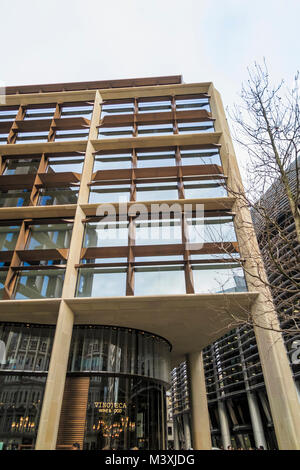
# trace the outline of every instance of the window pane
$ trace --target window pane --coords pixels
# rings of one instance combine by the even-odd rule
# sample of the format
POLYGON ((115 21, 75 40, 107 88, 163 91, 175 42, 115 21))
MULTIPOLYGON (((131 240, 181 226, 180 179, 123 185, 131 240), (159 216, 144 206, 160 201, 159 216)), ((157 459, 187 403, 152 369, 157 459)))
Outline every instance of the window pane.
POLYGON ((0 365, 0 370, 27 371, 48 371, 49 364, 54 335, 55 331, 55 327, 33 325, 29 325, 2 323, 0 327, 0 340, 6 344, 6 361, 0 365))
POLYGON ((79 269, 77 290, 76 297, 105 297, 124 296, 126 293, 126 269, 114 269, 96 268, 92 269, 86 268, 79 269))
POLYGON ((99 129, 98 138, 108 138, 125 137, 132 136, 133 132, 133 127, 131 126, 124 126, 120 127, 100 127, 99 129))
POLYGON ((0 271, 0 299, 2 299, 4 294, 4 286, 7 274, 7 271, 0 271))
POLYGON ((6 161, 6 165, 4 173, 6 175, 30 174, 33 174, 37 172, 39 165, 40 160, 38 159, 31 160, 29 159, 7 159, 6 161))
POLYGON ((93 106, 91 105, 84 105, 80 106, 64 106, 62 107, 61 118, 83 117, 87 119, 90 119, 92 114, 93 106))
POLYGON ((40 195, 39 204, 40 206, 53 205, 72 204, 76 204, 79 191, 79 187, 71 187, 69 188, 56 188, 50 189, 47 188, 40 190, 40 195))
POLYGON ((86 223, 86 227, 83 245, 85 247, 93 247, 116 246, 128 246, 128 221, 121 222, 117 221, 113 222, 101 222, 96 223, 86 223))
POLYGON ((57 130, 55 134, 55 140, 84 140, 88 139, 89 131, 89 129, 73 129, 69 130, 57 130))
POLYGON ((135 278, 134 295, 161 295, 182 294, 186 294, 184 270, 180 267, 147 267, 143 268, 135 268, 135 278))
POLYGON ((31 226, 30 231, 30 237, 28 241, 27 248, 28 250, 41 249, 69 248, 73 224, 52 224, 50 225, 37 225, 31 226))
POLYGON ((176 184, 164 183, 157 184, 153 183, 143 184, 137 185, 137 201, 166 200, 171 200, 178 199, 178 190, 176 184))
POLYGON ((165 112, 171 111, 172 109, 170 100, 166 100, 148 101, 143 101, 139 100, 138 108, 138 112, 140 113, 165 112))
POLYGON ((151 221, 142 221, 136 223, 136 245, 164 244, 178 243, 182 243, 181 224, 181 220, 167 220, 163 220, 151 221))
POLYGON ((55 111, 55 107, 51 107, 53 108, 45 108, 31 109, 27 109, 25 115, 24 119, 27 120, 34 120, 47 119, 51 119, 53 116, 55 111))
POLYGON ((216 293, 227 292, 238 292, 247 291, 243 270, 240 266, 232 265, 216 265, 198 265, 192 266, 194 279, 195 293, 201 293, 212 292, 216 293))
POLYGON ((173 124, 171 123, 166 123, 168 124, 163 124, 143 125, 139 124, 138 127, 138 134, 140 135, 151 134, 149 135, 173 134, 173 124))
POLYGON ((236 236, 233 223, 232 218, 227 218, 195 218, 187 220, 188 228, 188 237, 190 242, 197 243, 208 243, 227 242, 231 242, 236 241, 236 236))
POLYGON ((0 121, 2 122, 6 121, 11 121, 15 120, 16 115, 18 110, 18 108, 16 109, 10 108, 12 109, 1 110, 0 108, 0 121))
MULTIPOLYGON (((48 140, 48 132, 43 132, 45 131, 41 132, 18 132, 16 142, 30 141, 31 142, 44 142, 48 140)), ((50 124, 49 127, 50 129, 50 124)))
POLYGON ((178 123, 178 129, 180 134, 200 133, 201 132, 214 132, 214 126, 213 121, 208 121, 204 122, 188 122, 178 123))
POLYGON ((185 199, 202 198, 210 198, 225 197, 227 196, 227 192, 223 185, 220 182, 213 180, 209 181, 197 182, 189 182, 185 181, 184 184, 185 199))
POLYGON ((175 156, 175 152, 170 151, 144 152, 139 152, 138 150, 137 155, 138 158, 137 163, 138 168, 145 168, 171 166, 175 166, 176 164, 175 156))
POLYGON ((4 192, 0 191, 0 207, 15 207, 28 206, 30 201, 30 191, 28 190, 9 190, 4 192))
POLYGON ((106 115, 130 114, 134 113, 134 102, 132 101, 133 102, 121 103, 112 103, 114 102, 108 103, 104 103, 102 106, 101 118, 102 118, 106 115))
POLYGON ((84 161, 84 157, 82 156, 69 156, 71 157, 57 158, 49 158, 47 172, 50 173, 67 172, 72 172, 81 173, 84 161))
POLYGON ((93 171, 95 172, 99 170, 104 170, 123 169, 127 169, 131 168, 132 164, 132 156, 129 152, 127 153, 114 154, 100 155, 96 155, 95 158, 94 167, 93 171))
POLYGON ((64 276, 64 270, 36 270, 28 271, 24 270, 19 273, 15 291, 15 299, 24 299, 47 298, 57 298, 61 296, 64 276))
POLYGON ((199 165, 214 164, 221 165, 221 162, 218 150, 208 149, 186 150, 181 149, 180 154, 181 152, 182 165, 199 165))
POLYGON ((100 187, 92 186, 90 192, 89 199, 89 203, 105 203, 116 202, 120 201, 127 202, 130 200, 130 185, 115 185, 113 186, 104 186, 100 187))
POLYGON ((209 98, 201 98, 199 97, 182 99, 177 97, 176 100, 176 109, 179 111, 196 110, 200 109, 203 110, 208 110, 206 111, 210 112, 209 98))
POLYGON ((9 250, 14 250, 18 237, 20 229, 20 226, 0 226, 0 250, 3 251, 9 250))

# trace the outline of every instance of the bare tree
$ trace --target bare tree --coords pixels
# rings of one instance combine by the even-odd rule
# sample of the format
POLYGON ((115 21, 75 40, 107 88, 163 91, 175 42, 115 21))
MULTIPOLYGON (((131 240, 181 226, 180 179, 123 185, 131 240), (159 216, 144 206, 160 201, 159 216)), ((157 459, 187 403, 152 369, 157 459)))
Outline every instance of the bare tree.
MULTIPOLYGON (((250 209, 267 273, 267 279, 257 270, 259 279, 270 287, 278 314, 282 330, 287 334, 299 333, 300 267, 300 160, 300 121, 299 98, 299 73, 296 74, 294 86, 288 89, 283 81, 275 87, 271 83, 265 60, 262 65, 255 64, 254 68, 249 71, 249 79, 242 87, 240 105, 236 105, 230 115, 234 125, 234 138, 248 153, 246 191, 235 191, 234 196, 250 209)), ((249 324, 252 321, 249 315, 249 324)))

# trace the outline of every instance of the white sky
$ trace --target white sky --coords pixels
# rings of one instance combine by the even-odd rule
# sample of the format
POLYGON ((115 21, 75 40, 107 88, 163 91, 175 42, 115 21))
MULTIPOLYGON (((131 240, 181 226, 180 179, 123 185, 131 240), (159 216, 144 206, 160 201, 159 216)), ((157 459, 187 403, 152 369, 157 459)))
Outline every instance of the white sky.
POLYGON ((6 86, 45 83, 69 82, 182 74, 185 83, 212 81, 221 93, 225 107, 230 106, 236 101, 243 80, 247 78, 247 66, 266 57, 270 72, 276 82, 285 77, 287 83, 291 82, 299 65, 299 34, 300 0, 193 0, 99 0, 0 0, 1 36, 2 47, 0 69, 0 79, 6 86))

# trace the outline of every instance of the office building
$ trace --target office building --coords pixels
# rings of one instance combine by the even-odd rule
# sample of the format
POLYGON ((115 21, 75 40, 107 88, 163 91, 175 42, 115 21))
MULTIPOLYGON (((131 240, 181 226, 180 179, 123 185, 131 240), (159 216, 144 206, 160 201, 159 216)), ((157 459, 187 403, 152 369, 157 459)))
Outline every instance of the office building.
MULTIPOLYGON (((76 441, 85 449, 163 449, 167 448, 166 413, 166 394, 171 382, 170 370, 187 358, 191 417, 190 441, 194 449, 211 449, 211 439, 202 354, 203 349, 229 331, 234 318, 250 312, 263 318, 267 325, 276 315, 271 304, 269 290, 250 276, 258 268, 250 263, 249 253, 259 249, 251 223, 245 231, 237 222, 242 218, 251 221, 249 212, 239 205, 231 190, 242 185, 220 97, 212 83, 183 84, 180 76, 139 79, 8 87, 0 108, 0 226, 1 260, 0 340, 1 349, 0 382, 0 440, 6 448, 67 449, 76 441)), ((280 448, 299 448, 298 408, 288 362, 283 353, 284 343, 267 329, 258 329, 256 333, 276 433, 280 448)))

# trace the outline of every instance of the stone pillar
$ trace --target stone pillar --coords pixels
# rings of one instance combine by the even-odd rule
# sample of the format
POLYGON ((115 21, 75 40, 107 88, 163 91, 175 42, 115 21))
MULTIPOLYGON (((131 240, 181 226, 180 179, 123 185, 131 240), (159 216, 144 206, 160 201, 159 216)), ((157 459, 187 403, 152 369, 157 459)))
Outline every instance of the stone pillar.
POLYGON ((212 446, 211 439, 210 425, 206 391, 203 361, 202 356, 202 352, 190 353, 187 358, 188 360, 190 384, 190 393, 191 395, 190 400, 192 424, 192 429, 193 449, 198 450, 210 450, 212 446))
POLYGON ((173 416, 173 425, 174 443, 174 449, 176 450, 180 450, 179 443, 178 430, 177 421, 173 416))
POLYGON ((189 418, 188 414, 185 413, 183 416, 184 429, 185 445, 186 450, 192 448, 191 430, 190 429, 189 418))
POLYGON ((231 444, 231 439, 229 426, 225 403, 224 401, 219 400, 218 403, 218 410, 220 425, 222 439, 222 443, 225 451, 231 444))
POLYGON ((74 315, 70 308, 62 301, 60 308, 49 368, 42 409, 39 425, 35 450, 55 450, 58 430, 60 419, 60 415, 64 391, 69 354, 69 349, 72 335, 74 315))
POLYGON ((251 420, 254 436, 256 447, 263 446, 267 450, 267 444, 265 438, 264 431, 261 419, 260 411, 258 405, 257 398, 255 393, 247 392, 247 396, 249 409, 251 420))

